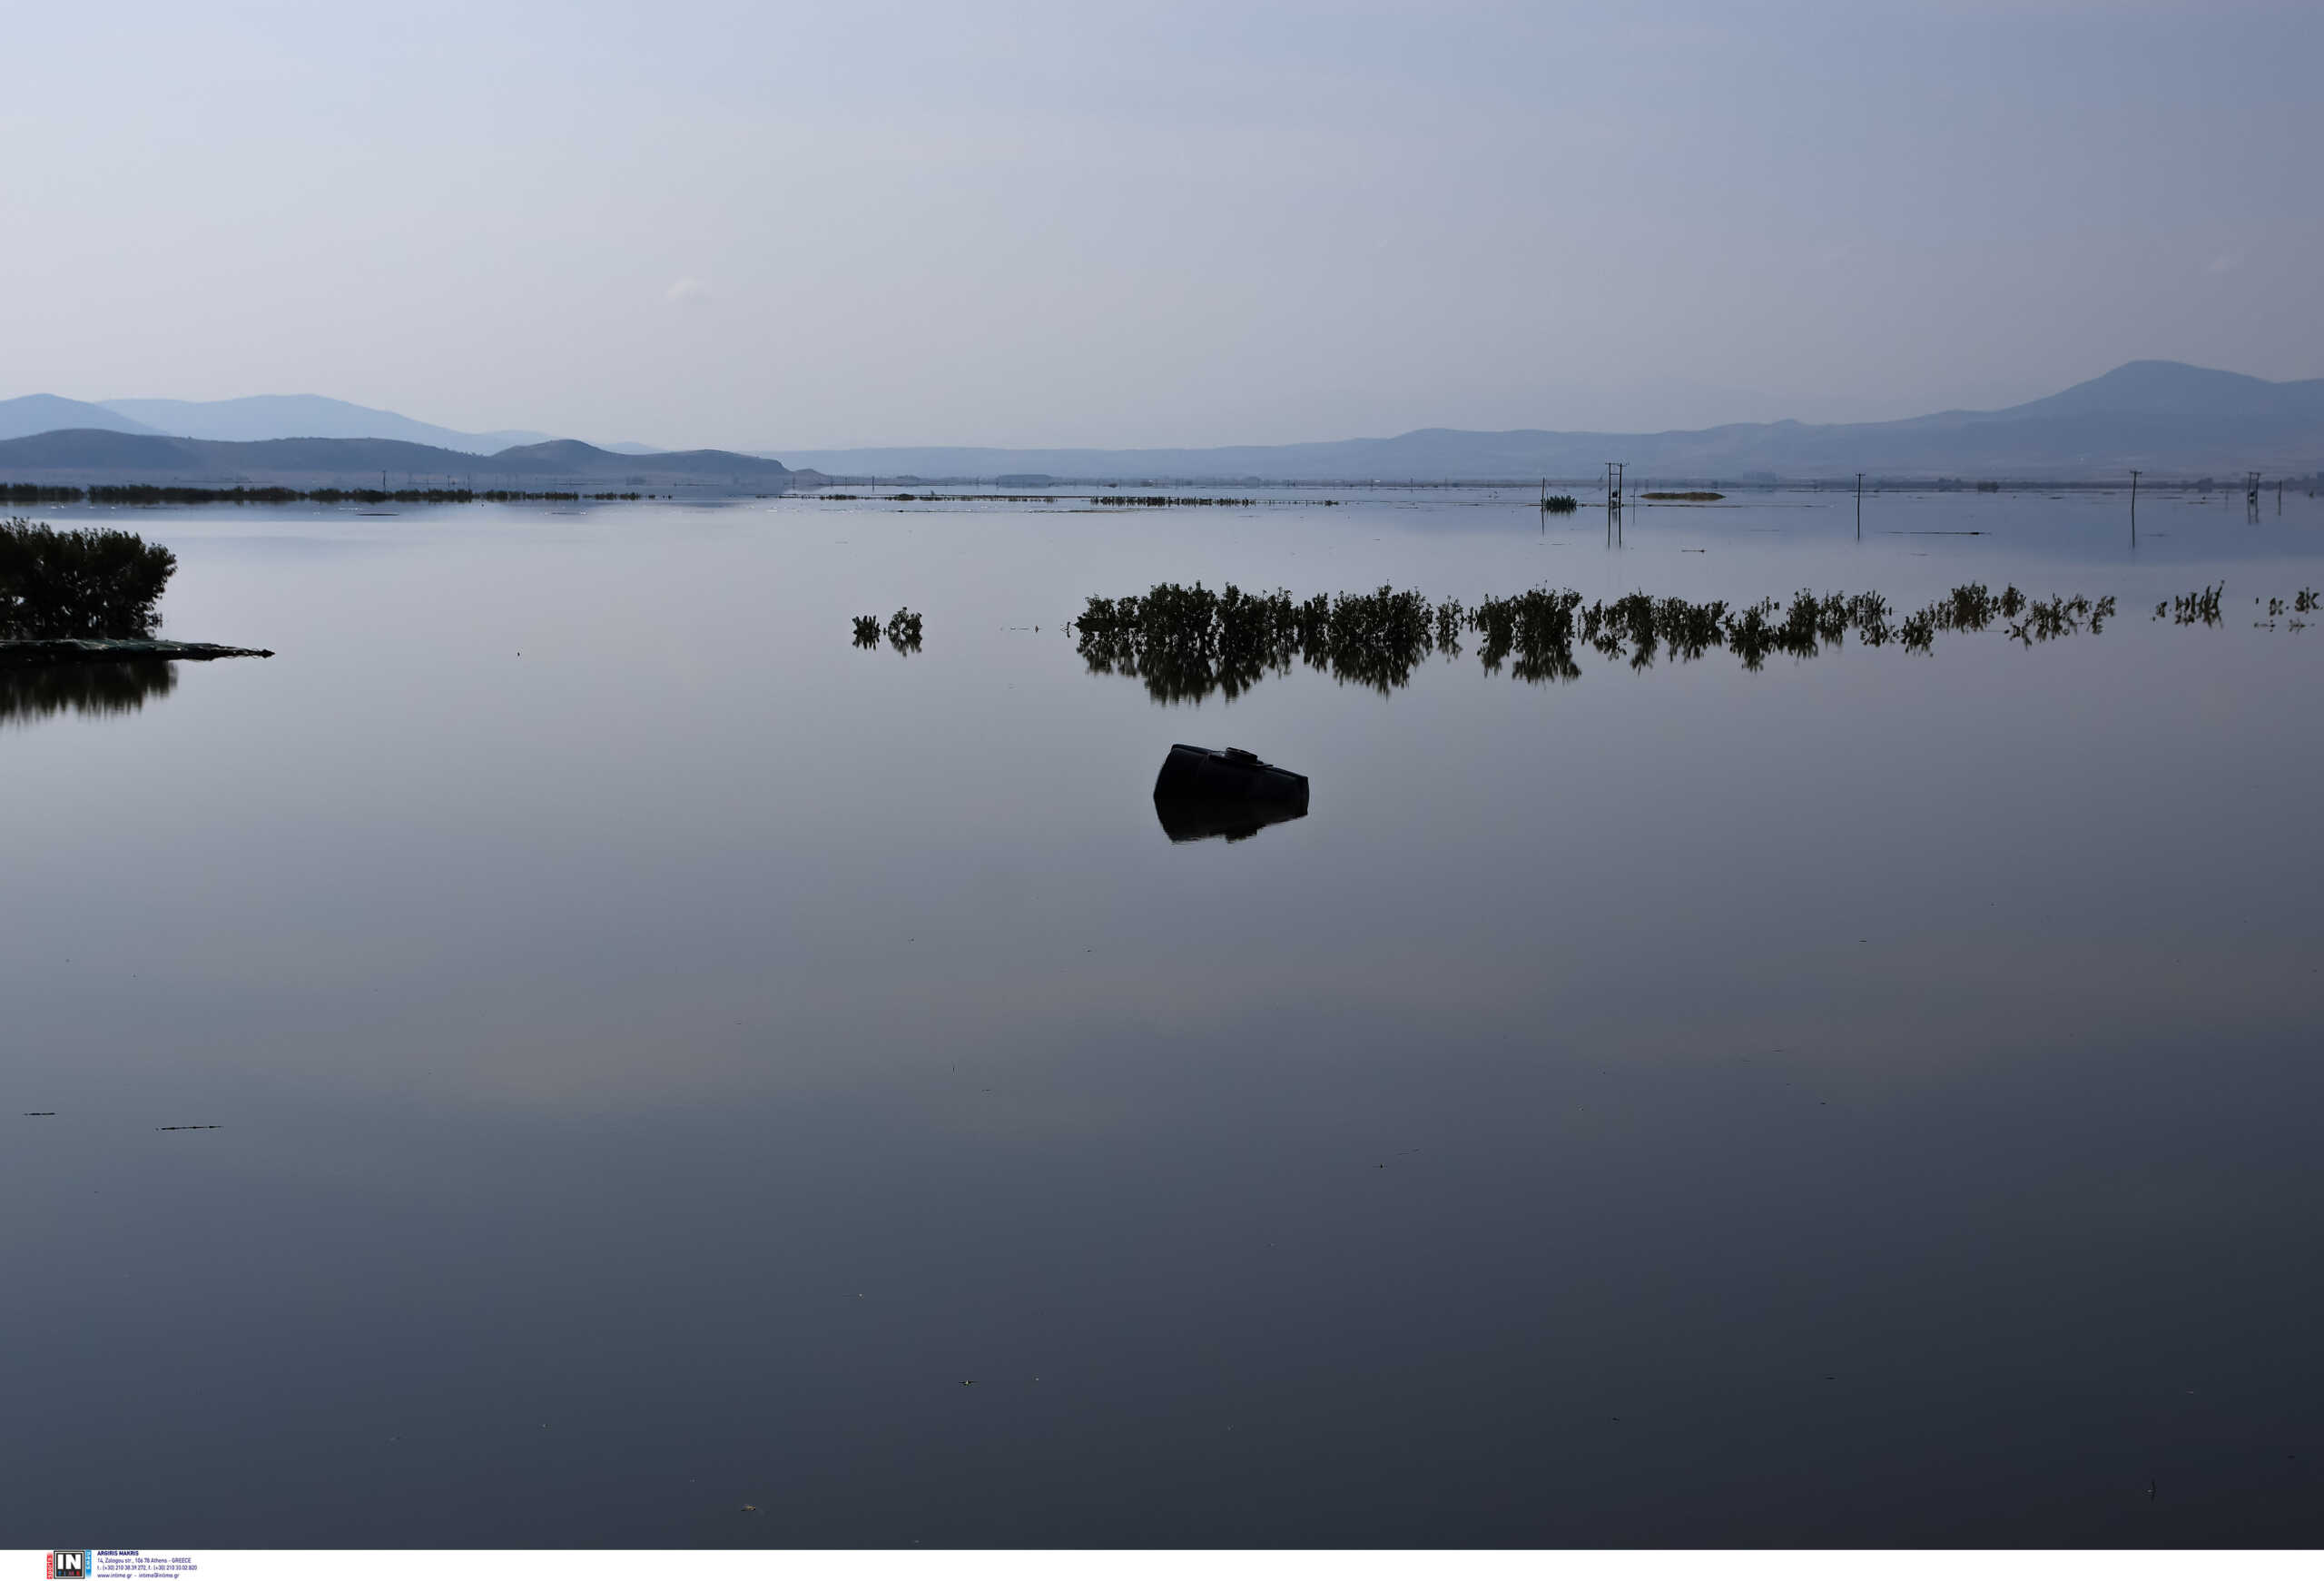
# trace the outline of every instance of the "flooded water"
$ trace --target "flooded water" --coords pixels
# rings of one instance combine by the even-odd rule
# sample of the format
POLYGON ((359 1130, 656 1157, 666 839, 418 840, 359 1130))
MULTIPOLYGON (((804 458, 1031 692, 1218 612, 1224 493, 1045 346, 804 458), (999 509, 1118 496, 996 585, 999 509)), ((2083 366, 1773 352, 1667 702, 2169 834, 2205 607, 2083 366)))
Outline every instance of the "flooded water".
POLYGON ((2324 853, 2316 835, 2324 637, 2253 602, 2324 586, 2324 500, 2142 498, 2134 547, 2122 496, 1868 496, 1767 495, 1703 506, 1544 519, 1516 493, 1357 490, 1343 500, 1169 510, 792 500, 587 509, 97 512, 177 551, 166 635, 273 648, 279 656, 11 690, 4 704, 0 1246, 17 1278, 5 1355, 0 1533, 15 1546, 2292 1544, 2324 1542, 2324 853), (1087 599, 1198 579, 1309 595, 1393 587, 1468 600, 1545 586, 1711 600, 1876 590, 1907 612, 1965 582, 2120 601, 2103 629, 2025 646, 1999 628, 1767 660, 1578 657, 1575 679, 1535 684, 1440 653, 1385 691, 1296 664, 1227 700, 1162 706, 1137 678, 1089 673, 1063 627, 1087 599), (1171 744, 1246 747, 1311 779, 1307 816, 1177 843, 1149 795, 1171 744), (922 615, 921 651, 853 645, 854 616, 922 615), (2156 602, 2224 582, 2217 626, 2152 618, 2156 602))

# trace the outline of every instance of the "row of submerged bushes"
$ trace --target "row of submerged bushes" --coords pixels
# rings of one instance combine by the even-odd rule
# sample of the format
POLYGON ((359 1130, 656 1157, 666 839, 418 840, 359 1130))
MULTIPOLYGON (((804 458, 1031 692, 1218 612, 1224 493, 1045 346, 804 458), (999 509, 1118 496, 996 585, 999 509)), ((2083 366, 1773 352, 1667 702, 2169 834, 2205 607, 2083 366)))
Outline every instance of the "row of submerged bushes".
POLYGON ((173 553, 164 546, 146 544, 136 533, 102 529, 60 530, 17 516, 0 523, 0 638, 141 637, 150 636, 158 623, 158 603, 177 564, 173 553))
POLYGON ((1256 498, 1117 494, 1090 496, 1090 502, 1097 506, 1160 508, 1206 506, 1225 506, 1242 507, 1256 506, 1263 502, 1256 498))
POLYGON ((1141 678, 1157 701, 1193 701, 1218 693, 1233 699, 1269 674, 1287 674, 1295 662, 1385 694, 1405 684, 1430 654, 1459 655, 1464 637, 1474 637, 1484 670, 1534 682, 1578 678, 1582 649, 1644 669, 1663 651, 1684 662, 1722 647, 1755 671, 1773 654, 1808 658, 1853 634, 1865 645, 1928 652, 1939 633, 2004 627, 2012 638, 2029 645, 2102 627, 2116 611, 2112 597, 2034 599, 2011 586, 1996 593, 1981 584, 1966 584, 1916 612, 1900 616, 1882 595, 1798 592, 1787 605, 1771 598, 1743 606, 1634 594, 1586 603, 1574 590, 1541 588, 1469 605, 1384 586, 1373 592, 1296 598, 1286 590, 1258 594, 1166 584, 1121 599, 1092 597, 1072 626, 1078 651, 1091 671, 1141 678))

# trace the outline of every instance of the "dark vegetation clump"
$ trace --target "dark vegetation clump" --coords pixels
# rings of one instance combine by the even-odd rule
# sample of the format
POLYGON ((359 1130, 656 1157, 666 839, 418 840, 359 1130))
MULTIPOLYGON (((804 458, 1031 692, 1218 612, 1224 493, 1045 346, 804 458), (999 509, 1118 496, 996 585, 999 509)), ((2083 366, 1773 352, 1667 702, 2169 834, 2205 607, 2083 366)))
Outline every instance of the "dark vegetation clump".
POLYGON ((1644 491, 1640 497, 1648 501, 1709 502, 1725 499, 1724 493, 1708 490, 1687 490, 1683 491, 1644 491))
POLYGON ((1158 495, 1101 495, 1091 497, 1091 503, 1099 506, 1158 508, 1196 506, 1254 506, 1262 503, 1259 499, 1247 498, 1213 497, 1183 497, 1158 495))
POLYGON ((2111 595, 2094 601, 2079 596, 2070 599, 2054 597, 2047 600, 2029 600, 2024 605, 2024 619, 2011 619, 2005 624, 2008 636, 2024 646, 2076 633, 2085 627, 2093 634, 2102 631, 2103 622, 2115 614, 2115 599, 2111 595))
POLYGON ((876 616, 858 616, 853 618, 853 646, 859 648, 872 648, 877 647, 881 635, 881 623, 876 616))
POLYGON ((1541 509, 1553 514, 1567 514, 1576 512, 1579 508, 1579 500, 1573 496, 1565 494, 1545 496, 1541 502, 1541 509))
POLYGON ((885 635, 891 647, 900 654, 919 653, 922 646, 922 616, 900 607, 885 624, 885 635))
POLYGON ((14 638, 144 637, 158 626, 158 603, 177 564, 171 549, 146 543, 135 534, 114 530, 60 530, 17 517, 0 524, 0 637, 14 638))
POLYGON ((1854 632, 1869 647, 1898 643, 1910 651, 1927 652, 1942 631, 1983 630, 2001 620, 2011 637, 2027 645, 2085 630, 2096 633, 2115 611, 2113 598, 2033 599, 2016 588, 1969 584, 1892 623, 1895 609, 1882 595, 1798 592, 1787 603, 1771 598, 1741 607, 1635 593, 1585 604, 1578 591, 1541 588, 1464 606, 1455 598, 1433 605, 1421 594, 1384 586, 1373 593, 1298 599, 1286 590, 1251 595, 1232 585, 1216 593, 1199 585, 1158 584, 1143 596, 1091 598, 1070 627, 1090 672, 1138 677, 1157 702, 1198 701, 1216 693, 1233 700, 1269 674, 1287 674, 1296 662, 1385 693, 1404 685, 1428 655, 1457 656, 1463 634, 1476 635, 1482 668, 1534 683, 1576 680, 1582 648, 1643 671, 1663 652, 1689 663, 1723 647, 1754 672, 1774 655, 1808 659, 1854 632))
POLYGON ((2168 612, 2174 625, 2184 626, 2199 624, 2209 627, 2217 627, 2221 620, 2221 602, 2224 586, 2222 582, 2157 604, 2153 618, 2162 619, 2168 612))
POLYGON ((1093 671, 1141 677, 1157 701, 1197 700, 1216 691, 1235 698, 1267 674, 1287 673, 1295 660, 1384 693, 1408 683, 1413 671, 1463 618, 1461 610, 1432 605, 1422 594, 1383 587, 1374 592, 1295 600, 1286 590, 1253 596, 1230 584, 1223 591, 1161 583, 1142 597, 1088 599, 1083 615, 1073 623, 1079 651, 1093 671))
POLYGON ((1498 673, 1505 661, 1518 678, 1532 682, 1578 679, 1580 671, 1572 657, 1578 592, 1536 588, 1512 598, 1483 599, 1469 612, 1469 624, 1480 637, 1480 660, 1486 673, 1498 673))

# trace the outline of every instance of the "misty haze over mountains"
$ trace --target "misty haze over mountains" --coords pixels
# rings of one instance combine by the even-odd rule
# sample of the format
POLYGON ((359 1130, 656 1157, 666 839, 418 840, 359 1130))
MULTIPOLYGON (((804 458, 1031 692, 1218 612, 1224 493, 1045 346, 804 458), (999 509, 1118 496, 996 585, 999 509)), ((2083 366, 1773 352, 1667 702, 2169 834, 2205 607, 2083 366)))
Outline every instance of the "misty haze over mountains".
MULTIPOLYGON (((123 398, 91 403, 39 393, 0 402, 0 439, 17 438, 64 429, 91 429, 222 441, 252 441, 300 438, 376 439, 399 440, 487 456, 512 447, 547 442, 560 436, 530 430, 466 432, 318 395, 263 395, 212 401, 123 398)), ((652 453, 655 447, 622 441, 597 447, 616 453, 652 453)))
POLYGON ((718 450, 623 455, 572 440, 511 447, 487 456, 397 440, 303 438, 228 442, 81 427, 0 440, 0 481, 35 485, 147 484, 162 486, 527 489, 587 489, 614 491, 681 487, 761 493, 784 492, 797 479, 777 460, 718 450))
MULTIPOLYGON (((1392 438, 1269 446, 1142 450, 891 447, 785 453, 792 467, 841 476, 973 478, 1046 473, 1064 479, 1136 477, 1276 480, 1450 479, 1593 477, 1609 459, 1627 461, 1631 475, 1743 481, 1867 473, 1886 477, 1979 477, 2033 480, 2112 477, 2135 467, 2160 478, 2243 470, 2303 474, 2324 468, 2324 380, 2276 382, 2169 361, 2137 361, 2051 396, 1994 411, 1947 411, 1897 421, 1846 424, 1749 423, 1649 434, 1424 429, 1392 438)), ((635 443, 598 448, 525 430, 467 433, 318 396, 261 396, 211 403, 145 399, 91 403, 41 393, 0 401, 0 479, 73 472, 83 481, 134 473, 141 479, 314 479, 384 469, 420 474, 729 477, 738 486, 763 485, 786 471, 764 452, 657 452, 635 443)))
POLYGON ((833 474, 938 477, 1046 473, 1060 477, 1123 476, 1319 480, 1594 478, 1610 459, 1628 462, 1630 477, 1740 479, 1845 476, 1858 470, 1886 477, 1976 476, 2025 480, 2104 478, 2135 467, 2163 478, 2253 469, 2305 474, 2324 466, 2324 379, 2280 383, 2168 361, 2136 361, 2049 397, 1995 411, 1951 411, 1884 423, 1755 423, 1649 434, 1423 430, 1388 439, 1197 450, 1015 450, 905 447, 786 452, 790 464, 833 474))

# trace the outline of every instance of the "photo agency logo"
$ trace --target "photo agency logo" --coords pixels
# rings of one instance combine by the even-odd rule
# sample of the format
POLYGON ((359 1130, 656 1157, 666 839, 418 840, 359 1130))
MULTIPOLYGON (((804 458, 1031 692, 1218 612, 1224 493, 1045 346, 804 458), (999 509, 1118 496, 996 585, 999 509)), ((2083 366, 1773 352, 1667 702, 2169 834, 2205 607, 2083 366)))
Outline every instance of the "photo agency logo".
POLYGON ((49 1581, 59 1581, 62 1577, 77 1581, 91 1575, 90 1550, 84 1549, 50 1550, 46 1572, 49 1581))

